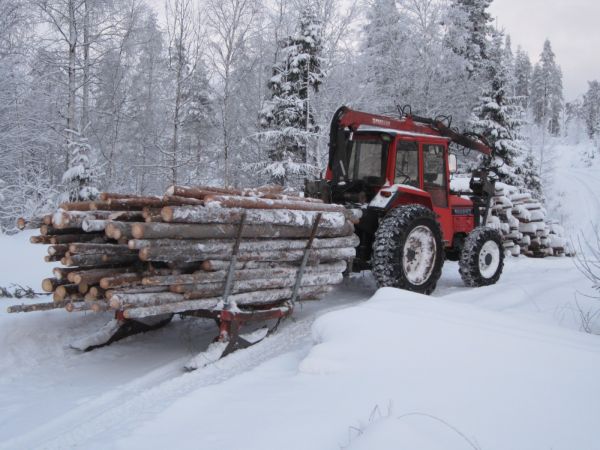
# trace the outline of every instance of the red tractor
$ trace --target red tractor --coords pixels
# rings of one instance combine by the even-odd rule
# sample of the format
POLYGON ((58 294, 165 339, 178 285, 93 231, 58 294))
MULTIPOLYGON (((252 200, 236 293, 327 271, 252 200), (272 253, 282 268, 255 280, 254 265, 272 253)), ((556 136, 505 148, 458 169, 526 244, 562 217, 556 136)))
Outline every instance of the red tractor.
POLYGON ((496 283, 502 272, 504 255, 501 235, 496 230, 485 227, 494 191, 494 182, 487 169, 476 170, 472 175, 470 185, 473 194, 467 197, 452 193, 449 184, 450 174, 456 170, 456 156, 449 153, 449 144, 454 143, 490 157, 493 151, 480 139, 455 132, 443 121, 402 114, 399 118, 363 113, 342 106, 334 115, 330 128, 329 160, 325 180, 311 181, 306 184, 306 195, 364 210, 363 215, 355 230, 360 239, 352 270, 358 271, 370 269, 380 286, 390 286, 427 294, 433 291, 441 275, 444 259, 458 260, 462 279, 469 286, 482 286, 496 283))

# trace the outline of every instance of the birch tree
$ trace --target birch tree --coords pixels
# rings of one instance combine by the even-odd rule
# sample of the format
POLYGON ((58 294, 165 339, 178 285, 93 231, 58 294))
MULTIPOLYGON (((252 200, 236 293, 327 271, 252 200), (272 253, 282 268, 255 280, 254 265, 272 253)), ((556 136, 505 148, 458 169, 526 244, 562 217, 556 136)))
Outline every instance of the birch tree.
POLYGON ((217 79, 218 87, 219 107, 218 116, 223 163, 223 178, 225 185, 231 185, 234 180, 231 176, 231 164, 234 157, 233 153, 243 136, 236 135, 235 130, 239 116, 235 114, 236 104, 234 93, 239 87, 239 82, 244 79, 244 73, 236 72, 240 67, 255 28, 259 7, 257 0, 208 0, 203 16, 207 20, 210 38, 209 47, 210 62, 217 79))

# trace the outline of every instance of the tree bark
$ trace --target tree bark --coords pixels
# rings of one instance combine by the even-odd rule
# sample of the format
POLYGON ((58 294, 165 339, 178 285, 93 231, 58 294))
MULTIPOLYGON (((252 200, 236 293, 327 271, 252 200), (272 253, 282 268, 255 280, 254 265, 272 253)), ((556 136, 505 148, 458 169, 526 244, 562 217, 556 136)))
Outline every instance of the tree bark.
POLYGON ((132 229, 136 223, 122 222, 114 221, 116 222, 108 222, 105 228, 105 232, 108 237, 117 240, 119 240, 123 238, 127 239, 131 239, 133 237, 132 233, 132 229))
POLYGON ((345 214, 338 212, 321 212, 313 211, 275 210, 252 209, 246 210, 239 208, 226 208, 196 206, 192 207, 164 207, 161 211, 162 219, 166 222, 189 223, 207 224, 211 223, 230 224, 236 224, 240 222, 242 215, 246 214, 245 223, 249 225, 278 225, 311 228, 317 215, 321 214, 319 228, 338 228, 343 226, 346 220, 345 214))
POLYGON ((80 270, 82 269, 76 268, 68 268, 56 267, 54 268, 53 269, 53 273, 55 277, 59 280, 69 279, 69 275, 73 272, 75 272, 80 270))
POLYGON ((116 268, 108 268, 100 269, 82 270, 78 269, 68 274, 68 279, 73 283, 79 284, 80 283, 96 284, 100 283, 102 279, 112 277, 117 277, 124 274, 131 273, 137 273, 140 268, 134 267, 120 267, 116 268))
POLYGON ((35 244, 51 244, 52 242, 52 236, 42 235, 38 236, 31 236, 30 239, 30 243, 35 244))
POLYGON ((253 197, 233 196, 215 195, 205 196, 204 201, 206 205, 213 203, 218 204, 223 207, 234 208, 259 209, 273 209, 296 210, 312 211, 333 212, 345 212, 346 208, 341 205, 288 200, 269 200, 253 197))
MULTIPOLYGON (((240 262, 238 261, 235 266, 235 270, 261 270, 266 269, 289 268, 297 269, 299 267, 299 263, 295 262, 281 263, 283 262, 271 262, 249 261, 240 262)), ((229 261, 213 260, 206 260, 201 263, 201 270, 209 272, 212 272, 224 270, 229 270, 230 263, 229 261)))
MULTIPOLYGON (((53 215, 53 226, 57 229, 78 228, 82 228, 82 226, 85 221, 100 220, 107 220, 110 214, 110 211, 92 211, 88 212, 76 211, 59 211, 53 215)), ((89 230, 93 232, 97 230, 89 230)))
MULTIPOLYGON (((168 300, 170 303, 164 303, 164 301, 150 294, 144 297, 137 297, 129 308, 126 303, 121 303, 120 309, 125 305, 126 309, 122 312, 125 318, 131 319, 147 317, 170 313, 175 313, 196 310, 213 310, 219 306, 223 299, 219 297, 197 300, 190 300, 182 301, 168 300)), ((239 306, 243 306, 267 304, 283 301, 290 299, 292 295, 292 289, 276 289, 273 290, 234 294, 229 297, 230 300, 239 306)), ((331 290, 331 286, 319 286, 315 287, 300 288, 298 299, 303 300, 320 296, 331 290)), ((127 298, 122 300, 130 301, 134 299, 127 298)), ((178 296, 178 294, 170 294, 174 296, 178 296)), ((178 297, 171 297, 174 299, 178 297)))
POLYGON ((219 188, 204 186, 189 187, 183 186, 170 186, 167 190, 167 195, 172 195, 203 200, 206 196, 219 194, 222 195, 228 195, 250 197, 258 197, 266 199, 273 199, 286 200, 301 201, 317 203, 323 203, 322 200, 283 194, 283 186, 270 185, 257 188, 240 189, 228 188, 219 188))
POLYGON ((33 312, 38 311, 45 311, 55 309, 64 308, 71 301, 69 300, 65 301, 49 302, 33 304, 25 305, 14 305, 7 308, 7 313, 33 312))
MULTIPOLYGON (((234 240, 187 240, 165 239, 143 240, 132 239, 128 241, 128 248, 134 250, 140 250, 146 248, 161 248, 168 249, 181 248, 185 250, 193 249, 195 251, 209 253, 232 253, 234 245, 234 240)), ((307 241, 303 239, 287 240, 248 240, 240 242, 239 246, 239 250, 249 252, 291 250, 302 250, 307 246, 307 241)), ((314 238, 312 245, 312 249, 336 248, 344 248, 355 247, 361 242, 357 236, 353 235, 352 236, 336 238, 314 238)))
POLYGON ((69 245, 65 244, 59 244, 57 245, 52 245, 47 248, 48 255, 51 256, 56 256, 60 257, 64 256, 69 249, 69 245))
POLYGON ((90 201, 82 201, 78 202, 69 202, 63 203, 59 205, 59 209, 61 209, 65 211, 80 211, 78 212, 86 211, 90 211, 91 209, 92 202, 90 201))
MULTIPOLYGON (((190 274, 171 274, 163 276, 147 276, 142 278, 142 284, 150 286, 212 283, 225 281, 228 273, 228 266, 222 270, 211 272, 198 272, 190 274)), ((246 269, 242 268, 234 272, 233 279, 235 281, 294 276, 298 273, 299 266, 284 266, 274 263, 267 263, 272 267, 266 268, 246 269)), ((347 265, 343 260, 338 262, 323 264, 316 266, 310 266, 305 268, 304 274, 309 275, 313 275, 323 273, 341 273, 346 269, 347 265)))
POLYGON ((90 255, 79 255, 75 254, 66 256, 61 260, 61 264, 68 266, 79 266, 88 267, 114 265, 131 264, 139 262, 137 255, 134 254, 130 255, 113 255, 115 256, 98 254, 90 255))
MULTIPOLYGON (((238 226, 233 224, 185 224, 163 223, 132 223, 131 228, 132 237, 136 239, 162 239, 166 238, 173 239, 233 239, 237 234, 238 226)), ((262 225, 246 225, 243 230, 242 238, 309 238, 312 228, 304 228, 264 224, 262 225)), ((355 229, 349 221, 339 228, 318 228, 316 237, 338 237, 351 235, 355 229)))
MULTIPOLYGON (((180 261, 184 262, 214 260, 231 260, 231 252, 221 252, 217 253, 207 252, 191 247, 182 246, 178 247, 145 247, 139 251, 139 258, 143 261, 180 261)), ((284 250, 260 251, 244 250, 240 249, 240 253, 236 256, 238 261, 269 261, 292 262, 301 261, 304 254, 304 250, 284 250)), ((353 246, 346 248, 318 249, 313 249, 309 251, 309 259, 314 263, 321 261, 333 261, 343 259, 350 259, 355 257, 355 250, 353 246)))
POLYGON ((144 216, 143 212, 137 211, 115 211, 109 215, 108 219, 112 221, 121 221, 130 222, 143 221, 145 217, 144 216))
MULTIPOLYGON (((288 288, 294 287, 297 277, 293 274, 275 279, 257 279, 237 281, 231 286, 231 294, 252 292, 264 290, 288 288)), ((186 299, 190 300, 194 299, 207 298, 222 295, 224 290, 225 282, 219 282, 217 283, 212 283, 185 285, 174 285, 169 288, 171 292, 183 294, 186 299)), ((303 275, 300 286, 302 287, 338 284, 342 281, 343 277, 342 273, 336 273, 327 272, 320 274, 303 275)))
POLYGON ((127 245, 105 244, 81 243, 73 243, 65 247, 68 247, 64 250, 69 252, 71 254, 82 254, 80 255, 89 254, 118 255, 131 254, 131 251, 127 245))
POLYGON ((49 236, 51 244, 55 245, 60 244, 65 244, 85 242, 90 242, 99 243, 106 242, 106 239, 104 235, 100 233, 83 233, 81 234, 67 234, 61 235, 49 236))
POLYGON ((69 234, 82 234, 82 230, 78 227, 74 228, 63 228, 63 229, 52 227, 54 226, 44 224, 40 228, 40 234, 46 236, 66 235, 69 234))

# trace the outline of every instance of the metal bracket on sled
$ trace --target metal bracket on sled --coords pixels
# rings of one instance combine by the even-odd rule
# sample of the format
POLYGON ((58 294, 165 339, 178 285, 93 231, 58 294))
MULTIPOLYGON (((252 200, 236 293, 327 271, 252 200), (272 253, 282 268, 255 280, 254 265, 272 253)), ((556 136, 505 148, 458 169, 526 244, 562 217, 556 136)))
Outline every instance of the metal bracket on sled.
POLYGON ((173 314, 167 314, 138 320, 124 319, 119 311, 115 314, 115 319, 110 321, 97 332, 93 334, 80 339, 71 343, 69 347, 86 352, 102 347, 107 346, 115 342, 130 336, 155 330, 163 327, 172 321, 173 314))

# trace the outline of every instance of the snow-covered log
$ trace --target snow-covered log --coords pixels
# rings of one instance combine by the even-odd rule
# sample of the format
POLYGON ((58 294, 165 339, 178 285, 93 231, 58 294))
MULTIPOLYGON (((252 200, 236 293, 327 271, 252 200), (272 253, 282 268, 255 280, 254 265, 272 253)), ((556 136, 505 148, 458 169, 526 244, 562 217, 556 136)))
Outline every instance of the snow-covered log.
MULTIPOLYGON (((138 250, 149 247, 175 248, 184 246, 187 249, 193 249, 198 252, 215 253, 232 252, 234 245, 234 240, 184 240, 186 241, 172 239, 140 240, 135 239, 128 242, 129 249, 138 250)), ((265 251, 303 249, 306 247, 306 240, 302 239, 288 240, 289 239, 275 240, 261 240, 256 239, 242 241, 239 247, 240 251, 265 251)), ((356 235, 337 238, 314 238, 312 245, 313 249, 332 248, 356 247, 360 240, 356 235)))
MULTIPOLYGON (((185 262, 211 260, 230 260, 232 255, 230 251, 218 252, 219 253, 206 252, 184 245, 176 247, 145 247, 139 251, 139 258, 143 261, 180 261, 185 262)), ((304 250, 281 250, 263 251, 241 250, 237 257, 238 261, 273 261, 290 262, 301 261, 304 254, 304 250)), ((355 257, 355 247, 349 247, 347 248, 317 249, 310 250, 309 255, 309 259, 316 261, 333 261, 343 259, 347 260, 355 257)))
POLYGON ((232 196, 218 195, 209 195, 204 198, 205 205, 215 204, 227 208, 264 209, 273 209, 296 210, 331 212, 339 212, 344 213, 348 210, 342 205, 333 204, 317 203, 292 200, 277 200, 263 199, 255 197, 232 196))
MULTIPOLYGON (((227 271, 229 263, 226 261, 221 270, 210 272, 197 272, 190 274, 186 274, 162 276, 143 277, 142 284, 150 286, 186 284, 199 284, 225 281, 227 277, 227 271)), ((272 277, 288 276, 297 274, 298 270, 298 266, 283 266, 279 263, 253 263, 253 265, 268 264, 268 268, 244 268, 243 266, 234 272, 233 281, 258 279, 272 277)), ((331 272, 341 273, 346 269, 347 265, 345 261, 338 261, 333 263, 328 263, 306 267, 304 273, 307 275, 318 273, 331 272)))
MULTIPOLYGON (((125 318, 132 319, 155 316, 162 314, 183 312, 197 310, 213 310, 221 305, 223 301, 222 297, 218 297, 196 300, 191 300, 175 301, 168 303, 159 302, 154 299, 152 295, 148 295, 145 299, 138 298, 139 302, 136 304, 145 304, 149 306, 129 308, 124 310, 123 314, 125 318)), ((270 304, 280 301, 290 299, 293 293, 291 289, 272 289, 274 290, 261 291, 238 294, 234 294, 230 296, 229 300, 239 306, 270 304)), ((299 289, 298 296, 299 300, 303 300, 321 296, 330 291, 332 287, 328 286, 319 286, 315 287, 307 287, 299 289)), ((171 294, 175 296, 180 294, 171 294)))
POLYGON ((69 300, 60 301, 48 302, 34 304, 24 305, 26 304, 9 306, 6 311, 9 313, 31 312, 40 311, 44 311, 63 308, 72 301, 69 300))
MULTIPOLYGON (((234 224, 186 224, 164 223, 131 223, 131 233, 134 239, 230 239, 237 237, 238 226, 234 224)), ((284 239, 305 238, 310 237, 311 227, 297 227, 265 224, 255 225, 245 225, 241 238, 280 238, 284 239)), ((352 235, 355 227, 348 221, 338 228, 318 228, 316 237, 335 237, 352 235)))
MULTIPOLYGON (((240 222, 242 215, 246 214, 245 223, 249 225, 259 225, 266 224, 310 228, 319 212, 311 210, 305 211, 278 209, 255 209, 204 207, 166 207, 161 210, 162 219, 166 222, 210 224, 214 223, 223 224, 236 224, 240 222)), ((341 228, 347 219, 343 212, 321 212, 320 228, 341 228)))
MULTIPOLYGON (((268 289, 292 288, 295 284, 296 280, 296 274, 286 276, 267 279, 257 279, 238 281, 233 284, 231 288, 231 293, 240 293, 258 291, 268 289)), ((175 285, 170 288, 171 292, 182 293, 186 299, 197 299, 217 296, 223 293, 224 283, 211 283, 191 285, 175 285)), ((340 273, 325 272, 318 274, 308 274, 303 276, 300 285, 302 287, 339 284, 344 276, 340 273)))
POLYGON ((136 263, 138 259, 136 254, 128 254, 130 255, 121 254, 117 255, 103 254, 84 255, 74 254, 72 255, 67 255, 61 259, 61 264, 68 266, 78 266, 91 267, 98 266, 119 265, 132 264, 136 263))

